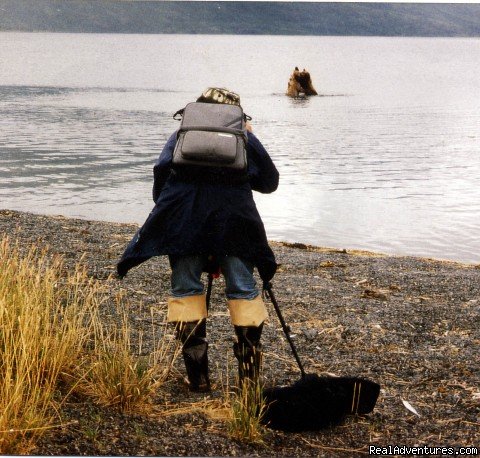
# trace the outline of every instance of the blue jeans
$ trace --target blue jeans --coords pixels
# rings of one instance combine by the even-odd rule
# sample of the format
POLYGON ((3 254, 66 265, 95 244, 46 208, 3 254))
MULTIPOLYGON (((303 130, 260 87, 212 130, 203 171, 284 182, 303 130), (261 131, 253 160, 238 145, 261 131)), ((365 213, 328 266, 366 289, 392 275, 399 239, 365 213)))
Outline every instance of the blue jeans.
MULTIPOLYGON (((202 270, 208 260, 208 256, 204 255, 192 255, 188 256, 169 256, 170 265, 172 270, 171 281, 171 292, 173 297, 181 297, 202 294, 204 290, 204 286, 201 280, 202 270)), ((253 274, 254 267, 252 263, 233 256, 226 256, 218 259, 221 271, 225 279, 226 287, 226 295, 228 299, 245 299, 250 300, 255 298, 259 294, 253 274)))

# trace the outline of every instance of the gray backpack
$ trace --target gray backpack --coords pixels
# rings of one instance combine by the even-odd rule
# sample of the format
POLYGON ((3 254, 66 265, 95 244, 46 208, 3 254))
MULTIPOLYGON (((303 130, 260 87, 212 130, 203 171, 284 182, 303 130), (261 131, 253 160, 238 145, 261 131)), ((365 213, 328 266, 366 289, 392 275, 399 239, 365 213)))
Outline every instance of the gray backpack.
POLYGON ((247 134, 245 125, 247 117, 240 106, 235 105, 212 103, 192 102, 173 116, 175 120, 179 114, 181 118, 181 124, 177 134, 177 140, 173 154, 173 162, 174 169, 180 170, 200 168, 212 168, 219 172, 224 170, 229 173, 245 173, 247 168, 247 154, 246 150, 247 134))

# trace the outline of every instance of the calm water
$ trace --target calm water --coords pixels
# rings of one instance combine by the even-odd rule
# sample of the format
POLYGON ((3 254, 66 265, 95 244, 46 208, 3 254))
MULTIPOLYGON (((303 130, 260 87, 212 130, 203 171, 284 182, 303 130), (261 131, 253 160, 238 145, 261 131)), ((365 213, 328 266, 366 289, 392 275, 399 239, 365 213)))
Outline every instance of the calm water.
POLYGON ((269 151, 282 175, 279 190, 270 196, 255 195, 269 238, 343 248, 359 248, 398 254, 424 255, 480 263, 480 39, 416 39, 401 38, 202 36, 0 33, 0 207, 102 220, 142 223, 151 209, 151 168, 167 137, 178 125, 170 116, 210 85, 226 86, 240 93, 245 111, 253 117, 254 130, 269 151), (283 95, 289 75, 295 65, 310 69, 315 87, 322 96, 295 101, 283 95))

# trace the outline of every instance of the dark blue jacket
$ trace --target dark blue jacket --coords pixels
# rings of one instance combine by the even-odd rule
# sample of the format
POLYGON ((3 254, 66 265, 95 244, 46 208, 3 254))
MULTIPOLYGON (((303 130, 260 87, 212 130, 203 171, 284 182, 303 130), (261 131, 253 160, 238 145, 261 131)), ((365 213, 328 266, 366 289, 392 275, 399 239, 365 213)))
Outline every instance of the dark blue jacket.
POLYGON ((254 263, 263 281, 267 282, 274 276, 277 266, 274 255, 268 244, 263 223, 253 200, 252 189, 264 193, 271 193, 278 188, 279 174, 269 155, 254 134, 248 132, 247 156, 248 166, 248 181, 239 184, 203 183, 182 180, 171 169, 173 151, 176 143, 176 133, 170 137, 154 166, 154 177, 153 196, 155 206, 145 222, 130 242, 117 266, 118 274, 122 277, 131 269, 153 256, 205 254, 216 256, 232 255, 246 259, 254 263))

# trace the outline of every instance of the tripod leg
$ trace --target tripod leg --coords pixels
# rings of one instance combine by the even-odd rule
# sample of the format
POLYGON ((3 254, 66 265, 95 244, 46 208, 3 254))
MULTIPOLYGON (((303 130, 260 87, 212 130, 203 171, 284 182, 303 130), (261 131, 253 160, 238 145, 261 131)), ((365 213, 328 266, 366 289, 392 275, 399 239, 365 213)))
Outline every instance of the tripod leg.
POLYGON ((303 379, 306 377, 306 374, 301 361, 299 357, 295 346, 291 338, 289 333, 289 329, 282 315, 279 307, 272 290, 271 284, 266 285, 264 288, 267 297, 269 297, 273 305, 280 322, 283 330, 291 348, 292 352, 301 372, 301 375, 303 379))

